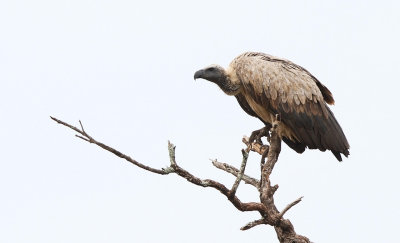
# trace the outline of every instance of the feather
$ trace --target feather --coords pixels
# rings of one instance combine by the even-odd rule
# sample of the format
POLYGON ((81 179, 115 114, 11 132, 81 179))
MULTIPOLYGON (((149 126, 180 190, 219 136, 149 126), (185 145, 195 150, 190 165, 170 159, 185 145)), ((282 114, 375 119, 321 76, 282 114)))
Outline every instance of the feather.
POLYGON ((349 144, 340 126, 326 103, 333 104, 334 100, 330 91, 312 75, 305 69, 287 60, 274 57, 266 54, 253 52, 249 52, 241 55, 234 59, 230 65, 230 68, 242 86, 241 92, 236 97, 240 105, 249 115, 256 116, 266 124, 272 124, 275 114, 281 115, 284 130, 282 133, 282 138, 289 146, 297 151, 304 151, 305 146, 311 149, 318 149, 322 151, 331 150, 337 159, 341 159, 340 154, 348 155, 349 144))
POLYGON ((297 94, 295 95, 293 96, 295 97, 293 97, 296 104, 299 105, 300 105, 300 99, 299 99, 297 94))

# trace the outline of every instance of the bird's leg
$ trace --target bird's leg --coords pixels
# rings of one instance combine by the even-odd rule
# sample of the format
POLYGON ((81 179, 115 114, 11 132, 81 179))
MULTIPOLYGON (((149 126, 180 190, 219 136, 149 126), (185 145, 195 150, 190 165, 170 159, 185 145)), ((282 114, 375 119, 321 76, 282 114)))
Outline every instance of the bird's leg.
MULTIPOLYGON (((249 139, 249 148, 251 148, 252 144, 255 143, 259 144, 264 146, 262 141, 261 138, 263 137, 267 137, 268 143, 270 139, 270 133, 269 135, 270 130, 272 127, 273 126, 269 124, 264 127, 258 130, 253 131, 249 139)), ((262 154, 261 161, 261 167, 264 165, 266 157, 267 157, 269 149, 268 145, 267 148, 262 154)))
POLYGON ((252 144, 254 142, 258 143, 262 145, 263 145, 261 138, 264 137, 270 138, 269 137, 269 130, 270 130, 272 126, 270 125, 266 125, 266 126, 258 130, 253 131, 250 136, 249 140, 249 144, 252 144))
POLYGON ((261 170, 265 162, 265 160, 268 155, 269 150, 269 146, 268 146, 263 153, 261 158, 261 162, 260 166, 261 164, 261 170))

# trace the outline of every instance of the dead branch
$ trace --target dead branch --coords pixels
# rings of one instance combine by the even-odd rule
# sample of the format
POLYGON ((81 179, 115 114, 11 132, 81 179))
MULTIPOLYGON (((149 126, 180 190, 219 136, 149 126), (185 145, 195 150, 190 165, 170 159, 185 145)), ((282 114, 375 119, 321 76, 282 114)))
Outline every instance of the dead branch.
POLYGON ((231 189, 230 193, 230 197, 231 197, 235 196, 237 189, 241 180, 242 180, 248 157, 249 153, 242 149, 242 152, 243 158, 239 173, 238 174, 236 179, 231 189))
POLYGON ((285 213, 291 208, 297 204, 301 201, 303 197, 301 197, 297 199, 288 205, 279 213, 278 217, 279 219, 282 218, 285 213))
POLYGON ((50 118, 58 123, 70 128, 71 129, 75 131, 81 135, 74 135, 77 137, 82 139, 87 142, 95 144, 104 149, 114 154, 119 157, 124 159, 133 164, 141 168, 151 172, 164 175, 169 173, 168 171, 164 170, 155 169, 140 163, 130 157, 111 147, 102 143, 97 141, 86 133, 80 120, 79 122, 81 126, 81 130, 75 127, 56 118, 50 116, 50 118))
POLYGON ((289 220, 282 218, 288 210, 301 201, 302 197, 289 204, 280 213, 274 203, 274 192, 278 189, 278 185, 272 186, 269 178, 278 159, 281 147, 281 140, 278 135, 279 123, 279 118, 273 125, 269 135, 270 146, 256 143, 250 144, 248 138, 244 137, 242 141, 247 145, 247 150, 242 150, 243 157, 240 169, 235 168, 231 165, 213 160, 212 162, 214 166, 235 176, 236 178, 234 183, 230 189, 221 183, 210 179, 201 179, 195 176, 178 165, 175 154, 175 147, 172 143, 168 142, 168 146, 170 162, 170 166, 160 169, 152 168, 137 161, 117 150, 96 140, 85 131, 80 120, 80 129, 51 116, 52 120, 77 132, 76 136, 85 141, 94 144, 143 169, 154 173, 164 175, 174 173, 191 183, 199 186, 214 188, 224 195, 239 211, 258 211, 262 218, 251 222, 241 228, 241 230, 247 230, 258 225, 267 224, 274 227, 280 242, 310 242, 308 238, 295 233, 293 226, 289 220), (244 173, 249 153, 249 151, 253 151, 267 157, 267 162, 262 164, 261 171, 261 179, 257 180, 245 174, 244 173), (260 202, 243 202, 236 196, 236 192, 242 179, 245 183, 255 186, 260 193, 260 202))
MULTIPOLYGON (((212 164, 217 168, 225 171, 235 176, 237 178, 240 172, 237 168, 233 167, 233 166, 226 163, 222 163, 220 162, 215 159, 216 160, 212 160, 212 164)), ((245 174, 243 174, 242 179, 246 184, 248 184, 252 185, 258 189, 256 190, 259 190, 259 186, 260 184, 258 180, 249 176, 245 174)))

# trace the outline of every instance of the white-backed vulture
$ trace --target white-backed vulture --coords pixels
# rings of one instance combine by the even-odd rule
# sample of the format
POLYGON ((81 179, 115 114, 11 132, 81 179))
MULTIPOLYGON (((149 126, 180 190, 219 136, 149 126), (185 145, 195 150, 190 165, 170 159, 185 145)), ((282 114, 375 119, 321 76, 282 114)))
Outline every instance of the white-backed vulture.
POLYGON ((278 113, 281 119, 280 134, 283 141, 290 147, 299 153, 304 152, 305 148, 318 149, 322 151, 331 150, 338 160, 342 162, 341 153, 348 157, 350 146, 337 120, 327 104, 334 105, 334 100, 330 91, 310 73, 302 67, 290 61, 262 53, 254 52, 246 52, 235 58, 226 70, 219 65, 212 65, 198 71, 194 75, 195 79, 202 78, 217 84, 226 94, 235 96, 241 107, 248 114, 258 118, 269 128, 278 113))

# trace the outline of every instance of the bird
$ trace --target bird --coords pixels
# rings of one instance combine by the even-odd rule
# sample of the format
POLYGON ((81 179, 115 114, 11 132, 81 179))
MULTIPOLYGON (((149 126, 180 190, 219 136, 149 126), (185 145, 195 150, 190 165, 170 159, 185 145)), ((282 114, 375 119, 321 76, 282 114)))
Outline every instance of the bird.
POLYGON ((341 153, 348 158, 350 146, 342 129, 328 105, 334 105, 335 101, 330 90, 308 71, 304 68, 288 60, 260 52, 246 52, 234 58, 226 69, 219 65, 213 64, 195 72, 194 79, 204 79, 216 84, 227 95, 234 96, 243 110, 249 115, 260 119, 264 124, 264 128, 254 131, 250 137, 250 141, 257 139, 261 141, 260 137, 265 135, 278 115, 280 121, 279 136, 287 145, 298 153, 302 153, 307 149, 318 149, 322 151, 330 150, 338 161, 342 161, 341 153))

